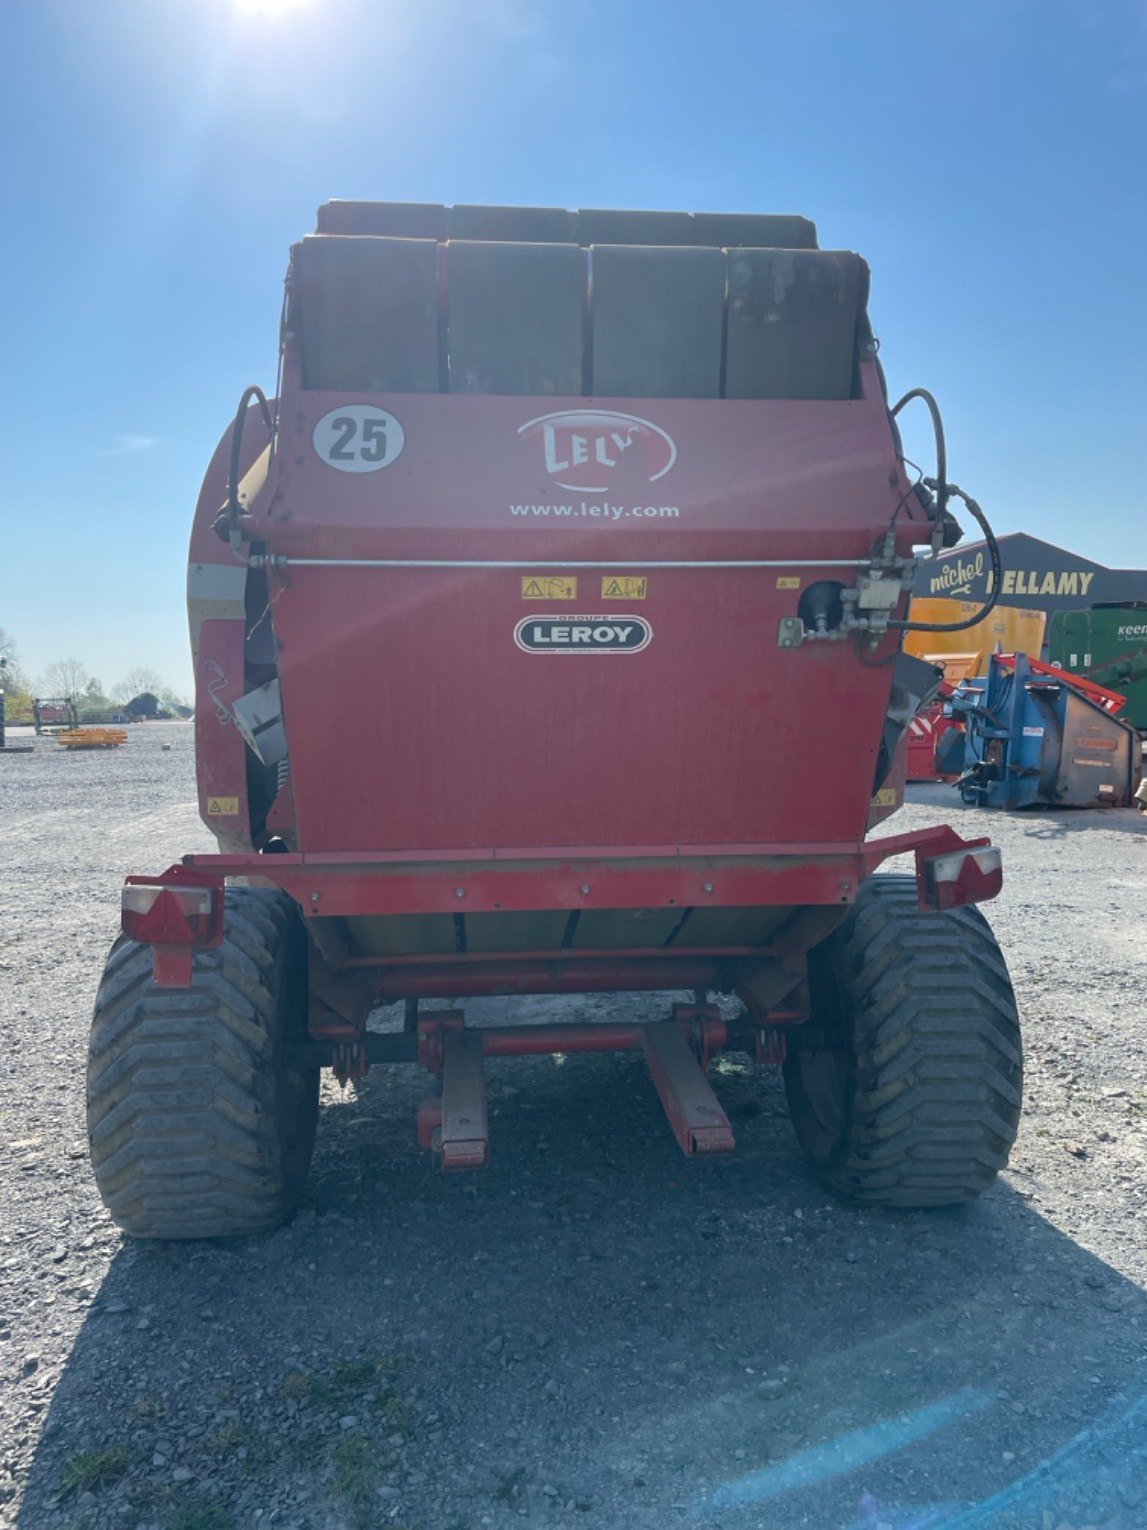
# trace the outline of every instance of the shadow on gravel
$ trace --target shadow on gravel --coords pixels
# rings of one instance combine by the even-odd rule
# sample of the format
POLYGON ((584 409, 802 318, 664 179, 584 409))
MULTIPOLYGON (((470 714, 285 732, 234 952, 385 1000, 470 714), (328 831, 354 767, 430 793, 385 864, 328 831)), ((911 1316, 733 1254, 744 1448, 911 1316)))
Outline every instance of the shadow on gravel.
POLYGON ((197 1530, 256 1525, 450 1527, 537 1525, 844 1527, 1105 1525, 1133 1530, 1147 1523, 1147 1296, 1049 1225, 1025 1196, 1003 1184, 973 1207, 945 1213, 875 1214, 828 1201, 797 1156, 778 1079, 726 1057, 714 1080, 739 1134, 733 1159, 704 1164, 678 1157, 642 1067, 625 1057, 490 1063, 493 1167, 483 1176, 441 1177, 413 1144, 413 1111, 425 1087, 412 1068, 372 1074, 358 1090, 327 1098, 309 1203, 291 1226, 266 1239, 223 1246, 125 1245, 114 1258, 56 1389, 18 1523, 25 1530, 57 1525, 149 1525, 197 1530))
POLYGON ((1132 837, 1147 838, 1147 815, 1136 809, 1084 809, 1073 812, 1037 810, 1021 815, 1030 822, 1024 826, 1025 837, 1053 839, 1065 838, 1070 834, 1099 829, 1132 837))
POLYGON ((1100 829, 1129 836, 1147 837, 1147 815, 1136 808, 1063 809, 1035 808, 1012 812, 984 809, 964 803, 953 789, 942 783, 921 783, 908 783, 905 789, 905 801, 913 805, 932 808, 956 825, 960 819, 975 819, 977 832, 991 833, 992 822, 1021 826, 1025 838, 1056 839, 1100 829))

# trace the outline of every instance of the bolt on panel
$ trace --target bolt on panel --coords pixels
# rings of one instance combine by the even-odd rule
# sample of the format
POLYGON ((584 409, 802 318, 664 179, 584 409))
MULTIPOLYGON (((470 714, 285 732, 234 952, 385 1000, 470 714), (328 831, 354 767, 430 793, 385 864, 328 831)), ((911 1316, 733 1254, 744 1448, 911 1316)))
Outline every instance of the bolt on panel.
POLYGON ((441 204, 401 203, 334 200, 318 208, 317 232, 323 234, 373 236, 444 241, 450 236, 450 209, 441 204))
POLYGON ((725 282, 725 256, 721 250, 624 245, 597 245, 592 252, 591 301, 592 359, 592 393, 604 397, 689 398, 718 398, 721 390, 722 325, 725 282))
POLYGON ((577 215, 565 209, 545 207, 484 206, 459 204, 450 209, 449 224, 449 237, 454 240, 501 241, 532 244, 541 243, 577 243, 577 215))
POLYGON ((578 240, 583 246, 600 245, 689 246, 694 243, 692 216, 688 213, 638 210, 582 209, 578 213, 578 240))
POLYGON ((804 217, 793 215, 694 213, 692 217, 694 243, 699 246, 806 249, 815 250, 817 246, 816 225, 804 217))
POLYGON ((439 382, 437 285, 438 247, 433 241, 319 235, 306 237, 294 250, 291 321, 298 324, 304 387, 340 391, 421 393, 437 391, 439 382))
POLYGON ((857 322, 863 311, 867 292, 867 268, 860 258, 848 252, 745 249, 728 252, 728 302, 725 395, 730 398, 846 400, 852 396, 857 322))
POLYGON ((585 254, 573 244, 494 243, 453 240, 443 249, 448 293, 448 371, 450 392, 513 395, 567 396, 581 393, 585 254))

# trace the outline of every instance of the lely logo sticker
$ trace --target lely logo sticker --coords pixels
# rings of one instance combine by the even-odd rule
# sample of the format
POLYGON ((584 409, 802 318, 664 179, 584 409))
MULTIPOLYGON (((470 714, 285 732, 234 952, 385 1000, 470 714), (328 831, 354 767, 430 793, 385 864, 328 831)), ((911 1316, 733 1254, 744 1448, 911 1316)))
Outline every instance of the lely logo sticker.
POLYGON ((652 637, 652 628, 644 618, 630 615, 599 615, 569 616, 543 615, 523 618, 514 629, 514 640, 518 647, 528 653, 563 654, 603 654, 636 653, 647 647, 652 637))
POLYGON ((519 427, 518 434, 523 440, 535 445, 551 478, 562 487, 593 492, 608 490, 623 466, 628 481, 642 480, 653 484, 673 468, 678 453, 673 439, 660 427, 640 417, 614 411, 584 409, 558 412, 540 416, 519 427))
POLYGON ((350 404, 330 411, 315 424, 312 438, 315 451, 324 462, 341 472, 359 474, 377 471, 392 464, 404 448, 404 431, 398 420, 386 410, 363 404, 350 404))

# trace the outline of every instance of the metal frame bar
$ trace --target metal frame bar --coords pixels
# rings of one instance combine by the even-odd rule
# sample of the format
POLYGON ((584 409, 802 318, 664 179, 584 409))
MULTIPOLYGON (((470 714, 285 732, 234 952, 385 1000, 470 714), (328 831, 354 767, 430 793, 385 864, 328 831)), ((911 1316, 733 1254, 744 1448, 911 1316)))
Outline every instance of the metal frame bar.
POLYGON ((520 570, 548 569, 561 570, 621 569, 654 570, 685 569, 834 569, 867 567, 873 563, 873 558, 737 560, 527 560, 389 559, 290 556, 285 554, 256 554, 247 559, 249 566, 270 568, 313 567, 412 569, 497 569, 520 570))
POLYGON ((296 899, 305 917, 612 908, 835 905, 851 903, 862 880, 890 856, 914 850, 918 859, 929 851, 943 852, 962 842, 945 826, 860 843, 537 848, 512 850, 339 852, 192 854, 157 878, 132 877, 132 881, 218 884, 239 875, 284 888, 296 899))

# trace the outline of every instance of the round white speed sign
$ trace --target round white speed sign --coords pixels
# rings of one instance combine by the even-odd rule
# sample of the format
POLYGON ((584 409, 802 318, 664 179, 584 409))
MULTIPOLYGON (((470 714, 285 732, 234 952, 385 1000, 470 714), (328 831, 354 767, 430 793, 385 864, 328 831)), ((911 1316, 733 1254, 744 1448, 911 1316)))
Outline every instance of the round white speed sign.
POLYGON ((366 404, 349 404, 326 413, 315 425, 312 438, 315 451, 324 462, 343 473, 368 473, 387 467, 398 457, 404 447, 404 432, 398 420, 387 411, 366 404))

